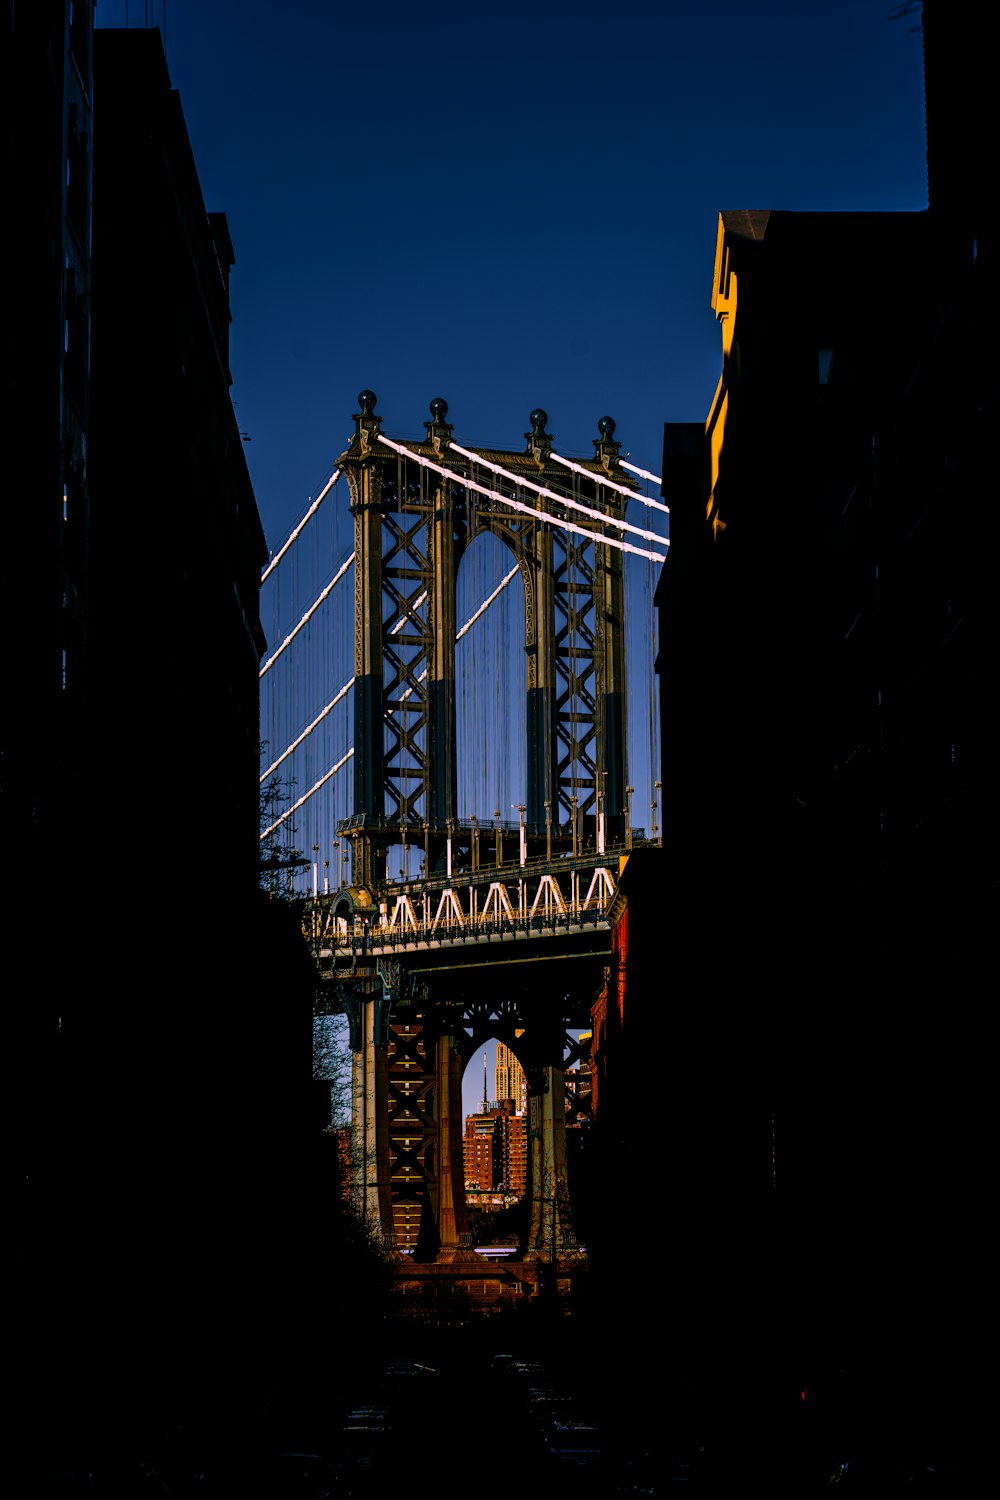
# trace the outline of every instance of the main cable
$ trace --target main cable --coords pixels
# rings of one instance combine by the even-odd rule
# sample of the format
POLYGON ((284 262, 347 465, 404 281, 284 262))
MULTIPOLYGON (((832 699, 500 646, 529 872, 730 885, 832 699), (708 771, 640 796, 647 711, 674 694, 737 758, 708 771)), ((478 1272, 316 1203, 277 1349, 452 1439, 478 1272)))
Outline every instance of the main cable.
MULTIPOLYGON (((606 536, 525 504, 480 484, 470 478, 436 463, 380 434, 377 440, 393 450, 461 486, 481 494, 514 510, 548 522, 555 526, 584 536, 596 542, 658 562, 664 562, 665 554, 636 547, 613 537, 606 536)), ((560 505, 573 504, 562 496, 547 491, 560 505)), ((600 520, 620 527, 626 523, 613 521, 609 517, 601 515, 600 520)), ((516 476, 508 475, 515 484, 520 485, 525 482, 516 476)), ((669 539, 658 537, 662 545, 669 546, 669 539)))
MULTIPOLYGON (((470 450, 465 449, 451 440, 448 445, 451 450, 517 485, 537 493, 541 496, 602 522, 633 533, 649 540, 660 542, 664 540, 656 533, 633 525, 625 520, 610 516, 571 498, 549 489, 523 476, 517 475, 470 450)), ((580 470, 592 478, 596 477, 585 470, 580 470)), ((625 490, 632 497, 636 492, 625 490)), ((619 486, 610 486, 616 489, 624 489, 619 486)))
MULTIPOLYGON (((550 449, 548 456, 574 472, 594 480, 605 488, 609 488, 618 491, 650 508, 670 514, 668 506, 636 491, 599 475, 582 465, 568 459, 550 449)), ((631 469, 644 477, 651 479, 657 478, 646 471, 637 469, 621 461, 623 467, 631 469)))

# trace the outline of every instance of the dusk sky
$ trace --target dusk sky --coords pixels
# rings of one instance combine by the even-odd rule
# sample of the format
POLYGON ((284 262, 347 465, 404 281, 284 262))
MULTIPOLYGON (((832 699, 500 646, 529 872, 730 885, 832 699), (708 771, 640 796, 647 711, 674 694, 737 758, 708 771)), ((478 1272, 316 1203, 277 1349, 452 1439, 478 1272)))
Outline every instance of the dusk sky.
MULTIPOLYGON (((169 70, 180 96, 208 209, 227 213, 236 253, 231 292, 233 395, 269 548, 275 552, 323 485, 351 435, 359 390, 373 388, 388 436, 421 438, 431 398, 445 396, 456 440, 466 445, 521 448, 532 407, 544 406, 556 447, 565 454, 590 456, 600 416, 613 415, 624 457, 659 474, 664 422, 704 420, 721 368, 721 338, 710 307, 717 216, 722 209, 918 210, 927 206, 920 19, 890 0, 849 0, 823 7, 778 0, 625 4, 410 4, 348 5, 317 0, 99 0, 98 26, 157 24, 165 35, 169 70)), ((467 1072, 466 1110, 482 1096, 482 1051, 467 1072)))
POLYGON ((179 90, 208 209, 227 212, 235 249, 232 345, 233 393, 268 543, 275 551, 324 482, 349 436, 360 389, 372 387, 389 436, 422 437, 430 399, 444 395, 459 443, 521 448, 532 407, 544 406, 556 444, 564 453, 591 455, 599 416, 611 414, 630 461, 660 473, 664 420, 704 420, 721 367, 721 345, 710 302, 717 215, 721 209, 914 210, 927 206, 919 15, 892 19, 897 0, 849 0, 822 7, 777 0, 629 4, 559 3, 349 5, 318 0, 99 0, 98 26, 163 24, 172 83, 179 90))

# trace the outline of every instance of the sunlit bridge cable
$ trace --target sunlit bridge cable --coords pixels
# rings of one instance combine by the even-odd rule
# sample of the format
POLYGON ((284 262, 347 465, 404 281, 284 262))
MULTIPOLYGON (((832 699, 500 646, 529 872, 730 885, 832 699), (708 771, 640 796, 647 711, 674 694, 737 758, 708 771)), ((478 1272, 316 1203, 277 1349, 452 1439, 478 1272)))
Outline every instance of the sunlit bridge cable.
POLYGON ((462 638, 518 573, 519 568, 517 564, 508 572, 497 587, 480 606, 456 634, 456 642, 462 638))
MULTIPOLYGON (((658 562, 663 562, 665 554, 637 547, 613 537, 606 536, 520 502, 478 483, 470 478, 436 463, 380 434, 377 440, 391 449, 463 487, 480 494, 513 510, 547 521, 550 525, 582 535, 596 542, 658 562)), ((669 547, 669 538, 657 537, 663 547, 669 547)), ((569 503, 564 496, 553 496, 562 505, 569 503)), ((513 483, 520 485, 524 482, 514 476, 510 476, 513 483)), ((602 515, 600 520, 607 521, 611 518, 602 515)))
MULTIPOLYGON (((486 610, 509 584, 520 570, 516 564, 505 576, 497 587, 482 603, 456 634, 456 642, 461 640, 486 610)), ((412 695, 414 689, 410 686, 401 695, 401 701, 412 695)), ((426 679, 428 672, 426 668, 417 678, 418 683, 426 679)), ((389 710, 390 715, 395 711, 389 710)))
MULTIPOLYGON (((340 688, 334 697, 302 732, 276 759, 259 778, 261 784, 280 767, 280 766, 304 741, 326 717, 330 712, 344 697, 354 685, 356 679, 353 677, 340 688)), ((400 618, 389 633, 395 635, 402 629, 406 622, 406 616, 400 618)), ((473 618, 474 619, 486 608, 499 591, 499 588, 484 604, 473 618)), ((426 599, 426 590, 414 602, 412 608, 417 608, 426 599)), ((328 777, 324 777, 311 791, 317 790, 328 777)), ((467 630, 473 621, 469 621, 462 631, 467 630)), ((313 795, 310 791, 306 796, 313 795)), ((334 768, 339 770, 339 766, 334 768)))
MULTIPOLYGON (((619 460, 620 466, 625 469, 651 481, 658 485, 662 485, 662 477, 644 469, 629 463, 624 460, 619 460)), ((665 505, 662 509, 669 509, 665 505)))
POLYGON ((354 685, 355 680, 353 676, 349 681, 342 686, 335 696, 313 720, 311 724, 282 753, 260 777, 259 782, 263 783, 312 732, 354 685))
POLYGON ((427 599, 427 592, 425 589, 410 605, 407 600, 407 607, 406 611, 395 624, 390 631, 391 636, 399 633, 407 622, 409 615, 421 605, 427 599))
MULTIPOLYGON (((630 523, 560 494, 508 470, 457 444, 453 440, 448 444, 451 450, 517 485, 599 521, 659 543, 664 540, 657 533, 635 526, 630 523)), ((588 471, 580 470, 592 478, 597 477, 588 471)), ((633 496, 635 491, 625 490, 628 495, 633 496)), ((617 490, 625 487, 611 486, 617 490)))
POLYGON ((355 555, 353 551, 335 575, 278 648, 259 671, 259 678, 263 678, 265 674, 290 644, 354 562, 355 555))
POLYGON ((328 781, 339 771, 354 754, 354 749, 352 745, 339 762, 332 767, 301 797, 293 804, 274 822, 259 835, 262 841, 299 809, 328 781))
POLYGON ((289 536, 278 552, 269 563, 261 575, 261 585, 265 581, 295 541, 331 489, 335 485, 341 474, 341 469, 337 468, 323 489, 310 506, 305 515, 289 536))
MULTIPOLYGON (((669 514, 669 507, 628 487, 616 483, 579 464, 565 458, 553 450, 549 450, 549 457, 573 471, 598 482, 605 488, 610 488, 620 492, 648 507, 669 514)), ((619 460, 621 466, 658 483, 662 482, 660 478, 619 460)))
MULTIPOLYGON (((303 740, 308 738, 318 724, 321 724, 331 708, 335 708, 345 694, 349 692, 354 685, 354 677, 351 681, 347 682, 337 691, 336 696, 332 697, 325 707, 321 709, 311 723, 306 726, 300 734, 297 739, 292 739, 292 742, 279 755, 276 760, 272 760, 266 771, 262 772, 261 778, 258 780, 264 781, 277 770, 284 760, 288 759, 289 754, 296 750, 303 740)), ((396 636, 406 623, 406 615, 400 615, 390 632, 391 636, 396 636)), ((427 589, 424 589, 423 593, 418 596, 411 605, 411 609, 418 609, 421 605, 427 596, 427 589)), ((491 603, 498 593, 500 589, 496 589, 495 594, 491 594, 484 604, 477 610, 477 614, 473 618, 478 618, 486 607, 486 605, 491 603)), ((463 635, 473 622, 469 621, 462 630, 463 635)), ((508 583, 508 578, 503 581, 508 583)), ((517 571, 515 567, 513 571, 517 571)))

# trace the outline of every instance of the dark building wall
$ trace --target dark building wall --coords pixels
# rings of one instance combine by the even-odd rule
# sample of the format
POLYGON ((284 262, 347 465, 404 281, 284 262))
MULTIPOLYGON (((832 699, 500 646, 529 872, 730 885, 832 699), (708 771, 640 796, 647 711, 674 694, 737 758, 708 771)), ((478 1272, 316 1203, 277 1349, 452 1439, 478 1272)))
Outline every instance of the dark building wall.
MULTIPOLYGON (((719 257, 733 288, 735 332, 708 438, 723 432, 713 484, 675 499, 677 526, 661 589, 664 628, 666 824, 672 849, 718 897, 713 909, 727 931, 738 927, 772 981, 783 954, 795 964, 824 939, 856 979, 915 958, 918 935, 940 964, 962 963, 980 927, 991 876, 980 830, 997 806, 988 770, 996 746, 988 720, 988 642, 993 614, 984 564, 995 530, 992 515, 966 501, 986 488, 985 443, 995 399, 975 316, 982 262, 955 268, 952 241, 930 215, 770 215, 763 238, 750 237, 737 216, 722 216, 719 257), (899 317, 887 317, 882 268, 890 265, 899 317), (771 923, 778 922, 788 939, 775 954, 771 923)), ((795 987, 794 969, 786 961, 783 982, 795 987)))
POLYGON ((702 438, 687 424, 666 427, 663 491, 671 503, 671 550, 659 585, 670 987, 662 1037, 674 1086, 663 1113, 671 1157, 687 1159, 676 1213, 712 1250, 690 1269, 703 1294, 745 1277, 742 1316, 757 1285, 761 1320, 791 1339, 795 1327, 821 1327, 827 1348, 890 1361, 910 1399, 948 1405, 952 1399, 935 1372, 955 1354, 950 1339, 967 1245, 976 1242, 985 1082, 972 1039, 995 921, 996 737, 991 709, 996 610, 987 567, 997 542, 986 446, 996 426, 997 391, 983 309, 994 244, 966 167, 945 191, 947 149, 935 156, 935 121, 978 68, 964 44, 936 53, 926 30, 931 209, 910 214, 803 214, 742 210, 720 216, 713 303, 723 333, 724 375, 702 438))
MULTIPOLYGON (((91 910, 83 942, 102 981, 100 998, 79 999, 68 1011, 93 1075, 109 1077, 109 1098, 116 1113, 132 1097, 164 1172, 176 1172, 182 1136, 193 1154, 200 1134, 219 1136, 236 1104, 235 1081, 248 1028, 233 1025, 244 951, 257 893, 257 669, 263 642, 257 615, 257 580, 266 549, 229 396, 227 283, 232 254, 224 220, 206 212, 177 95, 171 88, 158 32, 138 30, 95 34, 94 198, 89 530, 90 592, 86 729, 75 749, 86 776, 79 857, 88 872, 91 910), (188 1087, 183 1129, 176 1115, 178 1079, 188 1087)), ((191 1188, 200 1170, 190 1162, 191 1188)))
POLYGON ((78 754, 87 714, 85 671, 87 636, 89 495, 87 458, 90 412, 91 177, 93 128, 92 3, 64 4, 2 6, 4 166, 10 220, 5 237, 8 301, 5 321, 3 610, 6 642, 0 800, 8 854, 3 904, 11 998, 4 1021, 10 1071, 10 1206, 18 1224, 17 1255, 29 1261, 35 1249, 27 1223, 57 1192, 52 1170, 62 1137, 63 1018, 74 943, 73 901, 81 868, 76 858, 86 778, 78 754))
POLYGON ((733 344, 726 361, 724 433, 712 492, 691 491, 692 535, 679 526, 664 574, 667 842, 672 860, 675 923, 689 960, 725 998, 726 1032, 694 1027, 718 1076, 735 1099, 742 1077, 765 1081, 792 1126, 779 1152, 788 1183, 809 1197, 822 1181, 886 1205, 898 1195, 914 1206, 926 1180, 941 1179, 941 1137, 930 1095, 955 1086, 961 1031, 915 1021, 912 1006, 936 1010, 959 988, 970 1002, 987 955, 994 877, 996 737, 988 707, 994 612, 984 562, 995 544, 995 524, 973 498, 988 491, 984 443, 996 413, 977 318, 979 261, 956 269, 951 239, 931 216, 771 216, 760 240, 724 215, 719 244, 738 285, 733 344), (886 1191, 882 1146, 902 1105, 913 1150, 895 1158, 886 1191), (883 269, 890 266, 894 316, 888 315, 883 269), (832 350, 827 380, 818 379, 820 350, 832 350), (857 1108, 842 1109, 849 1091, 858 1090, 857 1108))
POLYGON ((172 831, 173 860, 182 865, 185 844, 194 864, 207 837, 215 851, 211 880, 230 890, 241 881, 244 895, 255 886, 258 734, 257 675, 263 642, 257 610, 260 559, 267 554, 228 389, 228 279, 234 255, 224 216, 206 213, 176 91, 171 90, 158 32, 97 32, 95 84, 99 93, 95 193, 92 485, 94 496, 91 551, 95 582, 93 689, 101 714, 124 721, 124 740, 116 769, 124 784, 123 814, 149 851, 162 842, 147 816, 157 788, 170 786, 172 800, 188 814, 172 831), (224 799, 210 793, 205 774, 206 749, 211 763, 226 763, 229 783, 224 799))
POLYGON ((224 217, 206 212, 183 120, 156 31, 92 32, 92 6, 66 6, 7 6, 16 267, 9 528, 9 640, 19 645, 5 722, 4 814, 24 865, 7 904, 11 972, 20 975, 7 1023, 13 1073, 17 1416, 26 1448, 39 1458, 60 1442, 92 1454, 117 1445, 122 1463, 157 1425, 213 1411, 218 1431, 249 1416, 265 1375, 306 1321, 310 1290, 293 1268, 328 1240, 321 1131, 311 1113, 312 967, 293 911, 258 892, 258 578, 267 553, 228 390, 228 278, 234 255, 224 217))
POLYGON ((5 510, 3 585, 5 636, 11 645, 5 670, 2 797, 4 825, 22 871, 17 883, 25 907, 16 925, 23 931, 39 893, 63 877, 68 822, 80 794, 80 769, 70 749, 85 707, 83 665, 86 647, 90 297, 91 282, 92 60, 92 3, 3 6, 3 86, 5 171, 12 222, 6 238, 9 295, 5 329, 6 377, 4 386, 5 510))
POLYGON ((984 564, 995 541, 994 510, 973 498, 989 492, 985 445, 996 411, 996 382, 980 312, 993 258, 980 47, 972 8, 931 3, 924 8, 930 211, 910 214, 790 214, 743 210, 721 215, 712 301, 722 328, 725 372, 702 438, 690 424, 667 424, 663 490, 672 503, 671 548, 659 589, 666 829, 681 861, 718 893, 726 929, 736 920, 753 942, 761 899, 813 944, 812 919, 872 961, 903 962, 921 932, 942 965, 963 964, 983 925, 983 896, 993 885, 980 828, 995 825, 996 801, 987 767, 996 748, 983 707, 989 702, 987 646, 995 620, 984 564))
POLYGON ((991 115, 993 51, 986 41, 982 10, 968 0, 923 0, 920 10, 924 47, 924 78, 929 210, 949 221, 956 239, 969 245, 978 237, 990 238, 995 246, 996 216, 992 166, 995 155, 995 123, 991 115))

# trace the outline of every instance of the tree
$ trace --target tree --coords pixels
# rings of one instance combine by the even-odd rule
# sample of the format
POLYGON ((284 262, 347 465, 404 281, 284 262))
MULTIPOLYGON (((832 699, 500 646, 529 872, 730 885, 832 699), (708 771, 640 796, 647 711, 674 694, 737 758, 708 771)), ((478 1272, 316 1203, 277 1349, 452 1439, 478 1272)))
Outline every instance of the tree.
POLYGON ((334 1128, 345 1128, 351 1125, 351 1057, 346 1016, 320 1009, 323 1002, 318 999, 313 1025, 313 1078, 329 1083, 331 1091, 331 1117, 334 1128))
MULTIPOLYGON (((260 784, 260 888, 267 894, 286 901, 296 897, 293 883, 296 871, 309 862, 294 848, 282 849, 276 826, 294 781, 283 786, 278 774, 273 774, 260 784)), ((266 742, 261 742, 261 757, 267 748, 266 742)), ((294 834, 294 824, 289 831, 294 834)))

